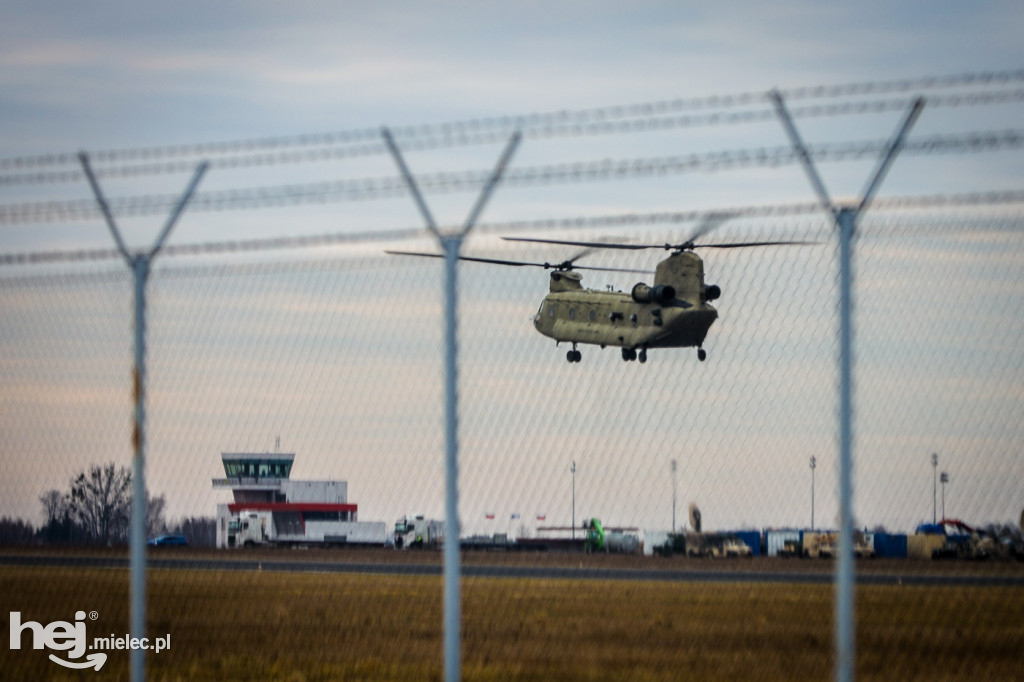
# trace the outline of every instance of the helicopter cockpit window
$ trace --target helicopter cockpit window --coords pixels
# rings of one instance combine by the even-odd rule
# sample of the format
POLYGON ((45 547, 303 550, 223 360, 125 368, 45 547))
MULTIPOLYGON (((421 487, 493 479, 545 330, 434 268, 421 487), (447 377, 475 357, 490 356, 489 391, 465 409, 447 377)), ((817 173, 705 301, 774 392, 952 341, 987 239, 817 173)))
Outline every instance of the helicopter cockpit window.
POLYGON ((549 317, 554 318, 555 316, 555 306, 551 304, 548 308, 549 317))

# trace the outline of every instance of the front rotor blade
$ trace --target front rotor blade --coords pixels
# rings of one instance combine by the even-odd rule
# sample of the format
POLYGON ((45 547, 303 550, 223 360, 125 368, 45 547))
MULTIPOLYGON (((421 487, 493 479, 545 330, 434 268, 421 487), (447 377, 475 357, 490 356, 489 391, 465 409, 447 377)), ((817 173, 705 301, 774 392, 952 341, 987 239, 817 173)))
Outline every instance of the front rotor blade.
MULTIPOLYGON (((460 260, 517 267, 526 266, 538 267, 557 270, 562 269, 559 264, 516 261, 464 256, 459 256, 460 260)), ((617 268, 610 268, 595 266, 572 266, 568 269, 581 270, 649 274, 650 270, 644 270, 617 268)), ((436 258, 445 258, 442 254, 406 251, 386 250, 385 253, 392 255, 400 255, 436 258)))
POLYGON ((759 242, 741 242, 708 244, 695 244, 693 248, 715 248, 724 249, 731 248, 754 247, 784 245, 815 245, 821 243, 816 241, 761 241, 759 242))

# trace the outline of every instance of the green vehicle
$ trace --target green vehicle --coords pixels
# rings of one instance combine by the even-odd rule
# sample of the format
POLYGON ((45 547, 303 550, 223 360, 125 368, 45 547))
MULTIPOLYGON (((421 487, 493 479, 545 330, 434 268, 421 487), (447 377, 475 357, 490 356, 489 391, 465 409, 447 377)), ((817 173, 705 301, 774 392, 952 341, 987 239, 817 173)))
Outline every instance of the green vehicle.
POLYGON ((599 519, 595 518, 591 518, 584 522, 584 528, 586 532, 585 550, 589 553, 596 550, 603 550, 605 546, 605 531, 599 519))

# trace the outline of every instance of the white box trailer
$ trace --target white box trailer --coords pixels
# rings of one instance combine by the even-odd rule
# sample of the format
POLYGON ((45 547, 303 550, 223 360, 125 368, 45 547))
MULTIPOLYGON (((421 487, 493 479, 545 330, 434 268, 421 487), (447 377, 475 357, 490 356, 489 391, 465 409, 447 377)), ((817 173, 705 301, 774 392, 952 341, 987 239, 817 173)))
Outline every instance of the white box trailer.
POLYGON ((387 541, 387 528, 384 522, 325 520, 304 520, 300 512, 261 511, 242 511, 228 522, 227 547, 318 545, 323 546, 334 546, 351 544, 384 546, 387 541))

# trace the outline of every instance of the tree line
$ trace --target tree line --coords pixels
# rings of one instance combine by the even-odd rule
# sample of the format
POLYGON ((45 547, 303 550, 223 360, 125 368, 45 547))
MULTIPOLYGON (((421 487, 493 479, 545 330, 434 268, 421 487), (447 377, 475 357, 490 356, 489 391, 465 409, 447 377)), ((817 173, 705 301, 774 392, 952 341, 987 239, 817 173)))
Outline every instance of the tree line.
MULTIPOLYGON (((19 518, 3 517, 0 521, 0 545, 29 545, 33 544, 111 546, 123 546, 128 544, 132 497, 132 471, 127 467, 119 467, 111 462, 104 465, 92 465, 71 478, 68 488, 64 490, 50 489, 38 497, 43 511, 44 524, 38 528, 19 518)), ((147 491, 147 510, 145 524, 148 538, 167 533, 185 536, 191 546, 211 547, 215 545, 216 520, 208 517, 186 517, 169 525, 165 517, 166 499, 162 494, 154 497, 147 491)))

